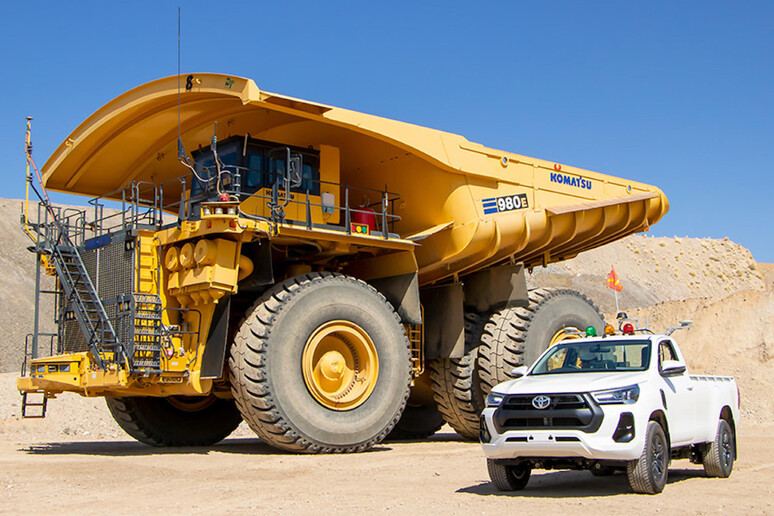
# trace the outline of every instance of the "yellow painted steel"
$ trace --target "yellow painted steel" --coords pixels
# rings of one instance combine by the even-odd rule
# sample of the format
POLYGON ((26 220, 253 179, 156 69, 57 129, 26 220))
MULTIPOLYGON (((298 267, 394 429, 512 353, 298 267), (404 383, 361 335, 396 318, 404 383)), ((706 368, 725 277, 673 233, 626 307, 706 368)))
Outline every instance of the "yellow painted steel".
MULTIPOLYGON (((423 238, 416 250, 421 284, 512 260, 533 266, 570 258, 579 253, 648 228, 668 212, 668 201, 658 187, 482 146, 454 134, 262 91, 251 79, 205 73, 182 77, 187 87, 180 97, 180 129, 185 147, 190 150, 209 144, 216 121, 218 140, 239 134, 300 147, 337 149, 341 183, 380 190, 386 187, 402 196, 395 209, 401 219, 395 230, 403 237, 423 238), (491 201, 517 196, 522 207, 491 212, 491 201)), ((136 181, 164 182, 188 173, 177 160, 178 78, 174 76, 144 84, 111 101, 87 119, 63 142, 44 166, 44 183, 50 189, 101 196, 136 181)), ((173 200, 180 192, 170 186, 163 194, 173 200)))
POLYGON ((130 375, 123 369, 112 367, 105 370, 98 368, 90 352, 81 352, 30 360, 28 376, 17 378, 17 387, 20 392, 45 392, 55 394, 67 391, 77 392, 84 396, 130 396, 134 395, 157 396, 179 395, 184 396, 199 396, 211 392, 212 380, 188 380, 183 372, 175 374, 171 372, 157 382, 148 382, 147 379, 130 375), (63 365, 68 366, 66 371, 61 369, 63 365))
POLYGON ((581 338, 580 332, 577 328, 571 327, 565 327, 556 332, 551 338, 549 343, 549 347, 561 342, 568 340, 573 340, 581 338))
MULTIPOLYGON (((177 158, 178 130, 188 151, 208 146, 217 121, 217 141, 238 135, 318 151, 322 184, 310 210, 314 221, 328 226, 311 228, 284 223, 274 224, 256 217, 268 215, 265 189, 241 201, 241 212, 255 218, 203 210, 201 219, 141 234, 136 291, 153 293, 160 284, 163 324, 199 331, 170 337, 162 358, 163 375, 152 379, 133 378, 118 370, 97 371, 89 352, 78 355, 79 374, 70 377, 59 372, 19 379, 20 390, 76 391, 86 395, 192 395, 208 393, 213 381, 200 378, 202 357, 217 301, 237 291, 237 281, 252 272, 253 262, 241 255, 242 243, 262 238, 279 245, 314 244, 317 265, 337 260, 337 269, 365 280, 416 272, 422 285, 507 262, 522 262, 528 267, 559 261, 650 227, 668 211, 668 201, 658 187, 486 147, 454 134, 262 91, 250 79, 216 74, 194 74, 182 78, 187 87, 178 100, 178 76, 170 77, 144 84, 114 99, 85 120, 56 150, 42 169, 45 188, 84 195, 107 196, 137 180, 159 185, 190 173, 177 158), (345 193, 339 184, 397 193, 395 238, 345 233, 341 211, 322 209, 323 197, 342 207, 345 193)), ((373 343, 363 329, 340 320, 333 326, 320 328, 307 343, 303 367, 305 383, 317 400, 331 409, 345 410, 364 403, 377 381, 378 361, 373 343)), ((290 219, 303 220, 305 195, 295 193, 286 211, 290 219)), ((350 209, 380 202, 378 192, 350 197, 350 209)), ((179 200, 182 182, 164 184, 164 202, 179 200)), ((312 270, 309 263, 287 264, 287 274, 312 270)))
POLYGON ((375 387, 378 377, 379 363, 375 345, 366 331, 351 321, 337 320, 326 323, 313 332, 305 345, 302 358, 302 369, 304 381, 308 390, 319 403, 328 408, 341 411, 353 409, 366 401, 375 387))

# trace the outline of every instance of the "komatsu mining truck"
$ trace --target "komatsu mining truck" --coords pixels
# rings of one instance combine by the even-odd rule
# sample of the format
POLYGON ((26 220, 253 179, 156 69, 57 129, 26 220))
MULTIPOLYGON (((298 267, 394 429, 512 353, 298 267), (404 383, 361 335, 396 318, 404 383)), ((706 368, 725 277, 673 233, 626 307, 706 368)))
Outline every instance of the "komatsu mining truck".
POLYGON ((527 289, 525 270, 563 260, 650 227, 668 211, 668 201, 659 188, 486 147, 454 134, 262 91, 248 78, 205 73, 169 77, 144 84, 114 99, 85 120, 56 150, 43 167, 38 188, 42 202, 23 211, 22 222, 37 255, 36 310, 18 388, 23 395, 22 412, 26 417, 45 415, 47 400, 65 392, 104 397, 116 422, 133 438, 154 446, 210 445, 226 437, 244 420, 268 445, 295 452, 353 452, 366 450, 385 438, 421 438, 432 434, 446 422, 463 437, 476 439, 485 397, 494 385, 508 378, 514 367, 531 363, 546 347, 592 325, 602 332, 604 320, 592 302, 573 290, 527 289), (58 207, 49 203, 46 190, 94 197, 84 209, 58 207))

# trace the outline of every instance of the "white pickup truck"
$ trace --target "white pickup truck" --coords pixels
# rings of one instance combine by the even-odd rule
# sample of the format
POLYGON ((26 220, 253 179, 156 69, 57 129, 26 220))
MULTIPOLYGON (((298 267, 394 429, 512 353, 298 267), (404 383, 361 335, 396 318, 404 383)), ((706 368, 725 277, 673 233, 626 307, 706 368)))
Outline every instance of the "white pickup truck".
POLYGON ((662 491, 666 483, 670 460, 685 458, 703 465, 707 476, 729 477, 737 454, 735 441, 739 394, 735 381, 730 377, 690 375, 678 346, 669 335, 635 334, 625 328, 624 334, 564 341, 549 348, 529 369, 524 366, 513 371, 518 378, 496 385, 487 398, 487 405, 481 416, 481 440, 492 482, 499 490, 516 490, 525 488, 533 469, 586 469, 599 476, 611 474, 617 470, 625 470, 634 492, 654 494, 662 491))

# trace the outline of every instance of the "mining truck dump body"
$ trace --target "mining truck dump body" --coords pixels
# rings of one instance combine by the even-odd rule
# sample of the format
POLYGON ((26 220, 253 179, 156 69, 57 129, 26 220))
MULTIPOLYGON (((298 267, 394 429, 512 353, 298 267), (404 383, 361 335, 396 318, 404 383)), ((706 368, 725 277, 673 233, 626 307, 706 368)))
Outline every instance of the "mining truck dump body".
MULTIPOLYGON (((559 261, 647 228, 668 212, 668 200, 657 187, 486 147, 455 134, 261 91, 252 80, 216 74, 194 74, 157 80, 131 90, 105 105, 80 125, 44 165, 44 183, 50 189, 99 197, 126 187, 132 182, 164 183, 187 173, 177 159, 178 134, 189 151, 209 144, 217 121, 217 140, 242 135, 304 148, 326 145, 339 149, 340 182, 397 193, 395 233, 420 244, 415 250, 421 285, 510 261, 525 263, 527 267, 559 261)), ((165 200, 180 197, 180 186, 174 183, 164 186, 165 200)))

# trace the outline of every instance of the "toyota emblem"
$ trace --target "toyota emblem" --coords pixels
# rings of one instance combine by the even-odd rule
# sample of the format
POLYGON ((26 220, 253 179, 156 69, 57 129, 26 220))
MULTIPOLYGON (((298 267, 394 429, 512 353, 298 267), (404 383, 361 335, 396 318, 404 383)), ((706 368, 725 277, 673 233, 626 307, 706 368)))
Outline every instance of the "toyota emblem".
POLYGON ((532 398, 532 405, 537 409, 545 409, 549 407, 551 400, 549 396, 544 395, 540 395, 532 398))

